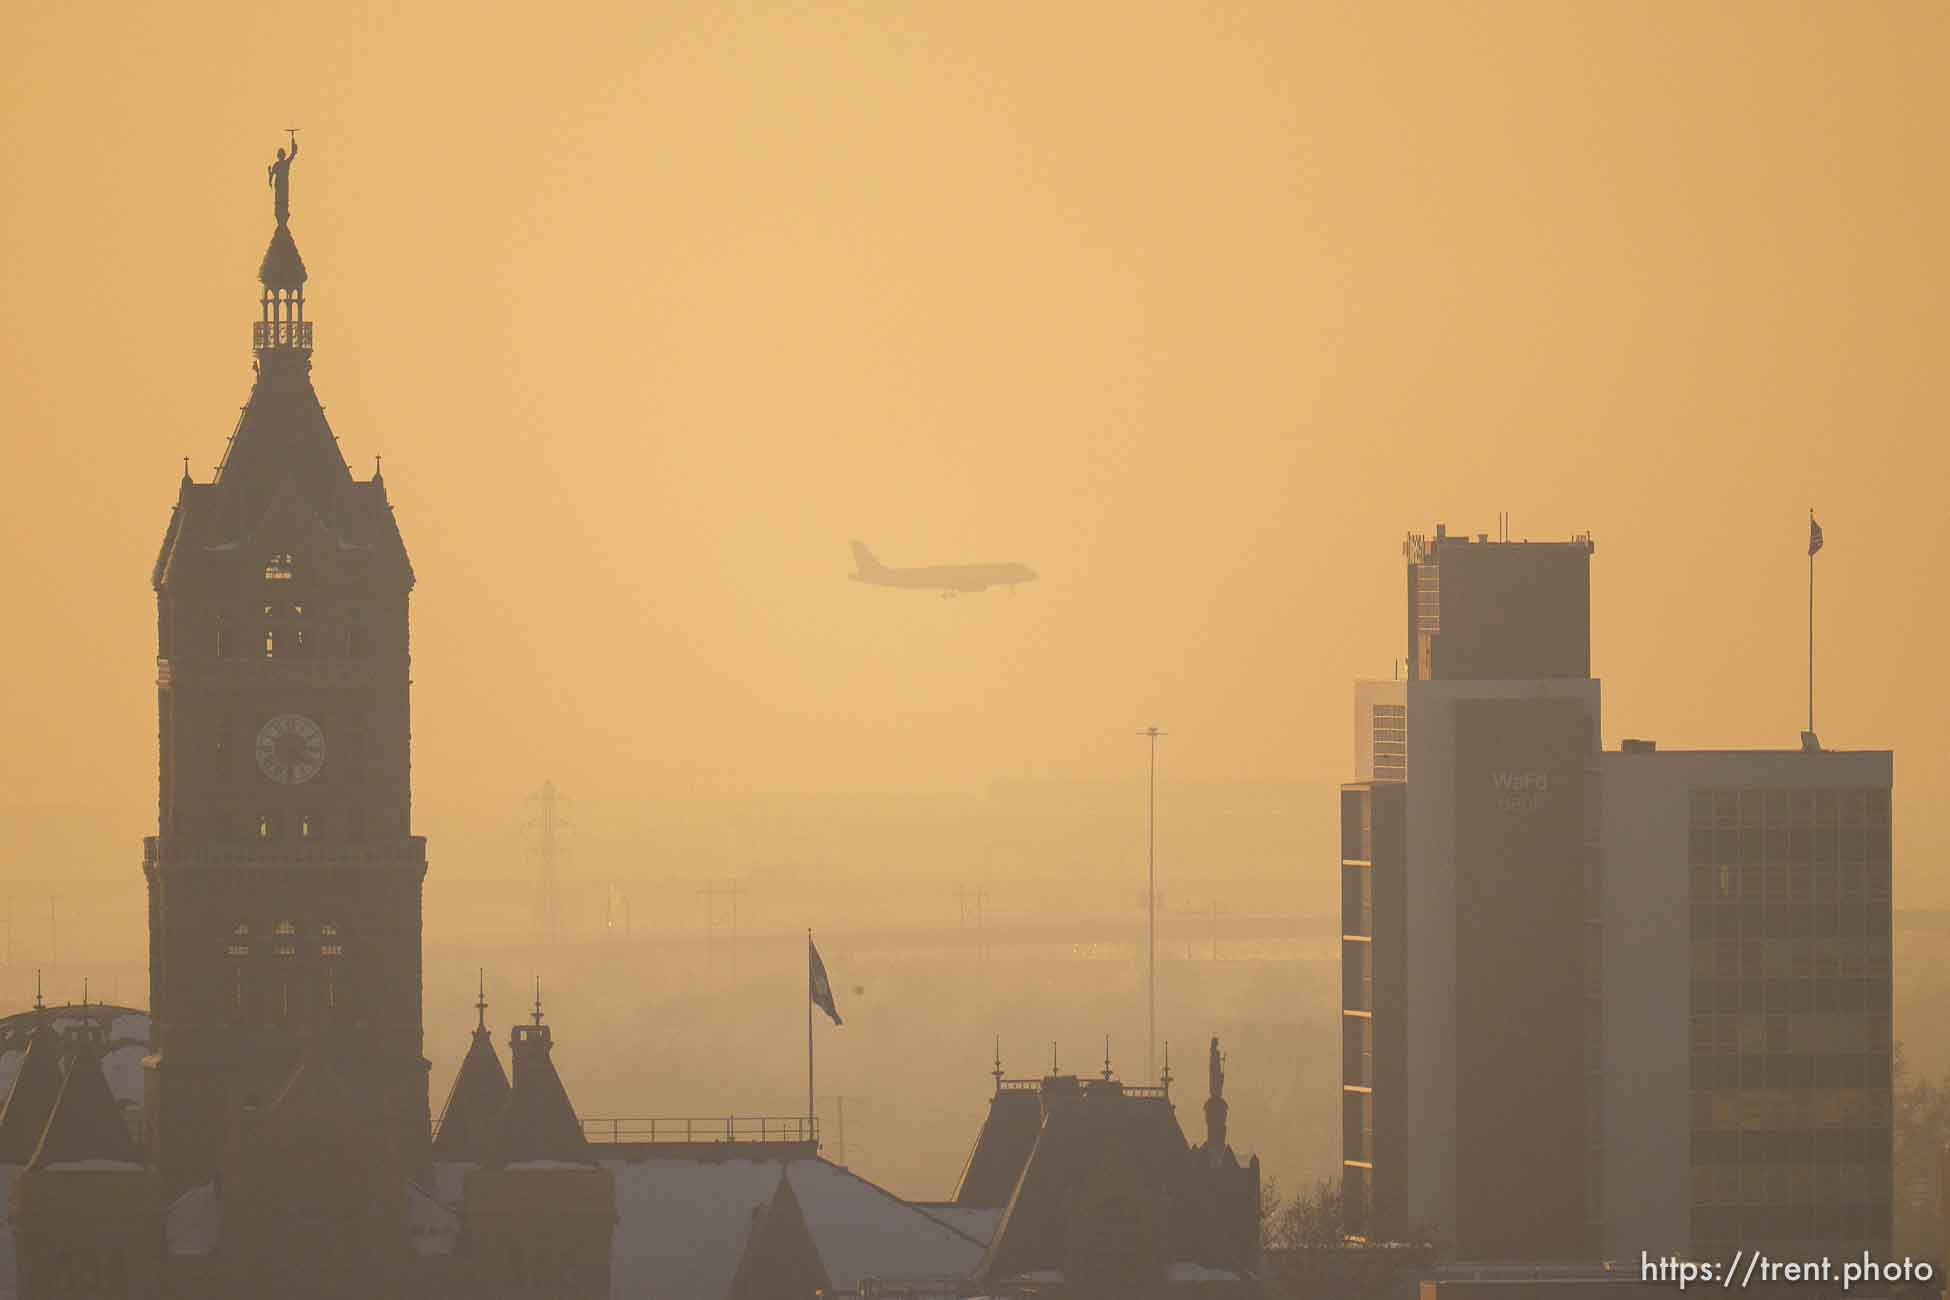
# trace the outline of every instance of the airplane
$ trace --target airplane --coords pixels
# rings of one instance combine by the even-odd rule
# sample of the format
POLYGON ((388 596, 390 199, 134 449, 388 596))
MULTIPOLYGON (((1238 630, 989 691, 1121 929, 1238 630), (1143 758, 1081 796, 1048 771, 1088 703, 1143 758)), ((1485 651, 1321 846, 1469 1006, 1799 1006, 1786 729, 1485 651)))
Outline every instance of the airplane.
POLYGON ((1016 584, 1036 580, 1038 575, 1026 565, 1015 563, 928 566, 913 568, 890 568, 882 565, 862 543, 856 540, 851 543, 857 571, 848 575, 849 579, 873 585, 913 589, 941 589, 942 598, 952 598, 961 593, 978 593, 993 585, 1008 584, 1012 595, 1016 584))

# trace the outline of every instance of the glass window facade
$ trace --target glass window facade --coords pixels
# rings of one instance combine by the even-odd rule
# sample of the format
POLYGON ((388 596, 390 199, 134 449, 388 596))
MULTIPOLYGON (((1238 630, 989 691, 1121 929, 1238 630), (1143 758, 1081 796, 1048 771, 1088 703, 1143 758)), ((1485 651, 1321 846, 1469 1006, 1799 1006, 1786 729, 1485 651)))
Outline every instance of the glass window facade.
POLYGON ((1890 1244, 1892 1186, 1890 793, 1889 789, 1698 789, 1690 793, 1689 854, 1691 905, 1691 1236, 1696 1256, 1726 1259, 1737 1249, 1773 1246, 1836 1256, 1865 1249, 1885 1254, 1890 1244))

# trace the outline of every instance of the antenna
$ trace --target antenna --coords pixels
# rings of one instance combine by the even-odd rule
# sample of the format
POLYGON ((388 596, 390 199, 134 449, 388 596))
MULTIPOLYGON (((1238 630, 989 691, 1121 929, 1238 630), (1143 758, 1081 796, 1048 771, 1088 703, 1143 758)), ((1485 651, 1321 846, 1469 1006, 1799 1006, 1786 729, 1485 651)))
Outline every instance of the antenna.
POLYGON ((1153 1067, 1156 1038, 1156 907, 1157 899, 1155 865, 1156 743, 1165 733, 1153 725, 1136 734, 1149 739, 1149 794, 1147 824, 1147 977, 1148 999, 1147 1040, 1147 1073, 1153 1067))
POLYGON ((1110 1048, 1111 1040, 1110 1035, 1106 1034, 1105 1039, 1105 1053, 1102 1077, 1107 1082, 1112 1078, 1111 1055, 1110 1048))
POLYGON ((541 1026, 543 1018, 539 975, 535 975, 534 980, 534 1009, 532 1015, 534 1025, 541 1026))

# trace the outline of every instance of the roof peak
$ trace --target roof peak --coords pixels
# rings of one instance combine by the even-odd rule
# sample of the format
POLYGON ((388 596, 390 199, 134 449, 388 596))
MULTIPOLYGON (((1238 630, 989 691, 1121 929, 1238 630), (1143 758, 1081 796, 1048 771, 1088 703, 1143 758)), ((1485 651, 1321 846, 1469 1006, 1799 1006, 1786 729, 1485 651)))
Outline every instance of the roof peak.
POLYGON ((28 1168, 35 1171, 56 1164, 89 1160, 113 1160, 134 1166, 143 1163, 101 1066, 101 1050, 106 1035, 98 1026, 84 1025, 71 1038, 72 1055, 28 1168))

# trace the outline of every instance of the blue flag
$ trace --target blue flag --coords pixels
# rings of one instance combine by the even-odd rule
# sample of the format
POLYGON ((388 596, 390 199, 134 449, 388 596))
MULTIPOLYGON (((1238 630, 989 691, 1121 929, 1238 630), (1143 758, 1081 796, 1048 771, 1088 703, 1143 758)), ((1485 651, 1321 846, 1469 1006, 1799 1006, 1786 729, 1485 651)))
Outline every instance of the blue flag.
POLYGON ((843 1023, 837 1009, 830 981, 821 958, 809 934, 808 939, 809 967, 809 994, 811 1001, 828 1015, 836 1026, 843 1023))

